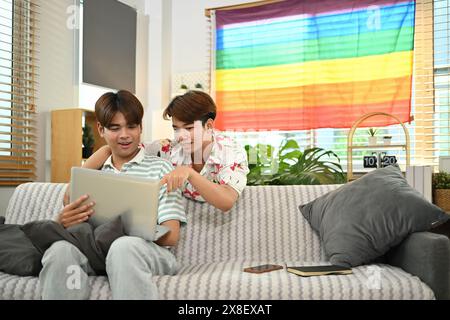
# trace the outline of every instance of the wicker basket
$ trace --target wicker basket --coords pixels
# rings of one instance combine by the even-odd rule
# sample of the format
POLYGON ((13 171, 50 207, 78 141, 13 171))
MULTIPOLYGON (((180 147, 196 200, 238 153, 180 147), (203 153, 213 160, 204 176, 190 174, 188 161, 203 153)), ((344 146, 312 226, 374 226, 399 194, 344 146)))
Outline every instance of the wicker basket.
POLYGON ((433 193, 433 200, 434 204, 435 204, 442 209, 447 212, 450 212, 450 189, 435 189, 433 193))

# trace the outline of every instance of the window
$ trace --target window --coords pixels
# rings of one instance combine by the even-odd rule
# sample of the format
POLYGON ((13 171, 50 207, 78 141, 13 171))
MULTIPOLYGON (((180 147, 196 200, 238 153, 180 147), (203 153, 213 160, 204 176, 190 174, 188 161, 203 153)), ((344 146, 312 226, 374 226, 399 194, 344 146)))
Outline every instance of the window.
MULTIPOLYGON (((450 131, 449 80, 450 63, 449 58, 450 0, 416 0, 416 8, 414 45, 414 63, 411 114, 415 117, 411 123, 405 123, 409 131, 411 139, 411 164, 427 164, 437 166, 441 155, 450 155, 450 131)), ((294 131, 269 133, 242 133, 236 132, 230 133, 243 144, 270 143, 276 146, 285 138, 295 138, 303 148, 316 146, 336 152, 339 156, 342 164, 346 169, 347 151, 347 135, 350 129, 340 129, 326 128, 303 131, 294 131)), ((381 128, 377 136, 392 135, 392 144, 403 143, 404 139, 403 131, 400 125, 395 125, 381 128)), ((370 155, 371 151, 354 151, 353 156, 353 167, 357 170, 362 170, 362 156, 370 155)), ((356 130, 355 140, 367 144, 367 127, 356 130)), ((404 165, 406 160, 406 153, 397 150, 387 152, 397 155, 400 163, 404 165)))
POLYGON ((0 129, 0 185, 17 185, 24 182, 33 181, 35 177, 35 118, 35 79, 37 75, 35 63, 37 22, 36 18, 38 7, 32 0, 0 0, 0 129))
POLYGON ((12 2, 2 1, 1 0, 0 5, 1 14, 0 19, 0 29, 2 41, 0 43, 0 95, 1 102, 0 117, 0 123, 2 126, 2 132, 0 136, 1 143, 0 144, 0 156, 11 155, 8 149, 12 146, 9 142, 11 139, 11 127, 5 125, 10 124, 11 111, 9 107, 11 98, 12 54, 12 9, 13 7, 12 2))
POLYGON ((434 5, 434 80, 435 110, 433 137, 435 137, 434 142, 433 155, 436 159, 439 155, 446 156, 450 155, 450 104, 449 100, 450 90, 450 0, 435 0, 434 5))

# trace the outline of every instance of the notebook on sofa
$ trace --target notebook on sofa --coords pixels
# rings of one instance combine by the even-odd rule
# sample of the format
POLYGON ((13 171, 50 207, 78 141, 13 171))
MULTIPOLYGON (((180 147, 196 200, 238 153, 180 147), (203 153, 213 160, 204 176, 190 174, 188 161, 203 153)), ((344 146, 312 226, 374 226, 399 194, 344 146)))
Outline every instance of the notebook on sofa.
POLYGON ((307 277, 311 276, 332 275, 344 275, 353 273, 351 268, 350 268, 333 265, 324 265, 320 266, 293 266, 287 267, 287 271, 294 274, 301 276, 307 277))

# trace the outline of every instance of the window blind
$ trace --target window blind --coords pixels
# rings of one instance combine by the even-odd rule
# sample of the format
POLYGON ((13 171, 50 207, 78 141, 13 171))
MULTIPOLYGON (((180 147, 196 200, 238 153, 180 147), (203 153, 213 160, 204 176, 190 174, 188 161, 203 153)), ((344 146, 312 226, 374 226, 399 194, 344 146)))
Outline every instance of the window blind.
POLYGON ((34 0, 0 0, 0 185, 14 186, 26 182, 35 181, 35 151, 36 141, 35 134, 36 96, 37 72, 36 57, 38 40, 37 29, 39 7, 34 0))
MULTIPOLYGON (((412 90, 412 113, 414 120, 406 124, 411 138, 411 164, 417 164, 438 166, 439 156, 450 156, 450 108, 449 104, 450 80, 450 0, 416 0, 413 77, 412 90)), ((347 160, 346 148, 347 136, 349 129, 336 129, 330 128, 301 131, 279 132, 275 135, 280 142, 283 137, 296 138, 302 147, 316 146, 335 151, 339 156, 345 169, 347 160)), ((235 132, 230 133, 244 144, 267 143, 267 133, 240 133, 235 132)), ((380 128, 378 134, 380 140, 383 135, 392 135, 392 144, 404 143, 404 135, 400 126, 394 125, 380 128)), ((357 170, 362 170, 362 156, 371 155, 369 151, 360 151, 353 154, 353 167, 357 170)), ((367 143, 367 128, 363 128, 356 131, 356 142, 367 143)), ((395 150, 387 153, 398 155, 399 162, 404 165, 406 156, 404 151, 395 150)))
POLYGON ((414 69, 414 101, 413 105, 415 121, 411 125, 412 136, 414 137, 413 154, 413 163, 418 164, 438 166, 440 156, 449 155, 449 118, 450 108, 449 104, 450 76, 449 70, 450 64, 449 30, 450 16, 450 0, 417 0, 414 69))

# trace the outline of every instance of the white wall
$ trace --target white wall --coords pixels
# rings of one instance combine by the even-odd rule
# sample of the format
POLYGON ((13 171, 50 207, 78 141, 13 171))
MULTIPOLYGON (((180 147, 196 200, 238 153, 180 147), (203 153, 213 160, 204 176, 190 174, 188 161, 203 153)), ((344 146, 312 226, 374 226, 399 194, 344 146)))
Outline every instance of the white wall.
POLYGON ((16 188, 10 187, 1 187, 0 190, 0 216, 4 216, 6 212, 6 210, 9 200, 13 193, 15 189, 16 188))
POLYGON ((74 0, 39 0, 40 10, 39 26, 40 30, 39 47, 38 59, 39 59, 37 101, 38 118, 37 125, 37 181, 49 181, 50 177, 50 111, 55 109, 72 108, 78 105, 78 99, 76 83, 77 79, 75 74, 77 53, 75 49, 76 45, 75 30, 72 26, 71 19, 75 9, 74 0))
POLYGON ((207 72, 209 70, 207 21, 204 13, 206 8, 212 8, 248 2, 254 2, 254 0, 163 0, 152 0, 148 0, 150 12, 150 55, 149 66, 153 72, 150 72, 149 90, 150 94, 149 100, 151 113, 147 112, 148 123, 144 123, 146 130, 144 140, 151 140, 172 137, 173 133, 170 121, 162 120, 162 111, 170 101, 172 79, 169 77, 178 74, 207 72))
POLYGON ((208 44, 207 39, 207 24, 204 12, 205 8, 213 8, 250 2, 255 2, 255 0, 172 0, 172 26, 173 38, 172 36, 173 50, 172 58, 173 62, 173 74, 205 71, 209 70, 207 55, 208 44))
POLYGON ((164 125, 161 114, 162 108, 168 104, 170 97, 170 85, 172 69, 172 0, 146 0, 146 12, 149 17, 149 36, 148 40, 149 46, 148 77, 148 108, 145 112, 143 124, 144 128, 143 133, 143 139, 144 141, 165 137, 168 130, 167 125, 164 125))

